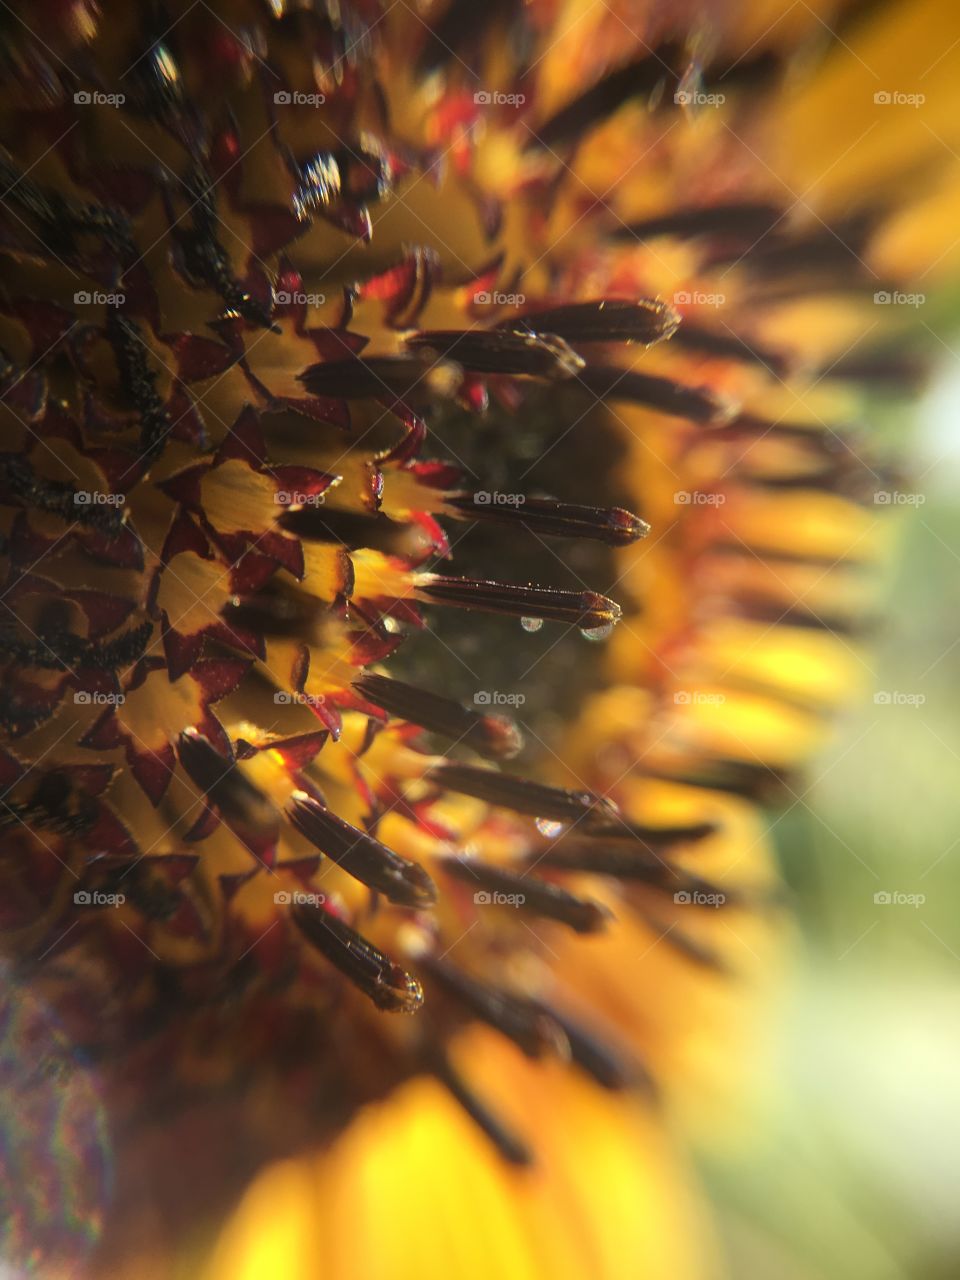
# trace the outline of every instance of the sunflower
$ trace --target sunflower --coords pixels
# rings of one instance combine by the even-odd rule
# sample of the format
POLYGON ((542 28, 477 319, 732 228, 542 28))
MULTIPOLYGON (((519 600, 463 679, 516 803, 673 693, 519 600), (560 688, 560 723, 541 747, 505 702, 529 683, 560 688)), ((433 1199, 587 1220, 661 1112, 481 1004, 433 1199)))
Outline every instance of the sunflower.
POLYGON ((733 1106, 775 963, 778 897, 763 808, 796 799, 801 769, 864 674, 860 635, 871 622, 898 472, 858 420, 869 394, 909 395, 926 365, 912 298, 953 269, 956 181, 943 181, 942 155, 957 139, 951 23, 936 5, 721 3, 697 11, 629 0, 468 3, 20 0, 2 9, 6 78, 0 118, 0 447, 2 880, 4 1144, 11 1158, 3 1255, 42 1276, 424 1277, 476 1270, 519 1277, 707 1275, 710 1246, 677 1131, 716 1132, 733 1106))

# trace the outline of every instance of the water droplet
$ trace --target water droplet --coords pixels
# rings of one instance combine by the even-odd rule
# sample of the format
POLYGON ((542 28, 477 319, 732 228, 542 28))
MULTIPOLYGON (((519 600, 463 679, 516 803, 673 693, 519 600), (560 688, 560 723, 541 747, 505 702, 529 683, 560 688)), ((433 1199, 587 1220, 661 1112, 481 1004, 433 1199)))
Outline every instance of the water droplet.
POLYGON ((547 838, 553 839, 558 837, 565 831, 565 824, 559 821, 545 818, 535 818, 535 825, 540 834, 547 838))
POLYGON ((594 627, 581 629, 581 635, 586 639, 595 642, 603 641, 609 637, 613 630, 614 624, 610 622, 594 627))
POLYGON ((387 616, 383 618, 383 626, 384 630, 391 634, 399 634, 402 630, 401 624, 396 619, 391 616, 387 616))
POLYGON ((521 620, 521 625, 525 631, 532 633, 539 631, 543 625, 543 619, 534 617, 523 617, 521 620))

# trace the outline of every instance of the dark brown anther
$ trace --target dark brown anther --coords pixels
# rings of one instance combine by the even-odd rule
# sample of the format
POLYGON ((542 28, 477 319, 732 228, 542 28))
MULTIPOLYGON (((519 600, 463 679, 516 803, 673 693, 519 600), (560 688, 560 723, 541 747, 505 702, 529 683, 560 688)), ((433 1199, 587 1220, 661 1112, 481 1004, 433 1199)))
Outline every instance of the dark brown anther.
POLYGON ((822 379, 847 380, 859 383, 867 383, 870 389, 879 393, 882 388, 889 387, 896 395, 911 396, 923 389, 929 379, 931 370, 929 357, 920 351, 901 350, 870 351, 865 354, 857 350, 848 356, 830 363, 824 368, 816 372, 822 379))
POLYGON ((761 365, 777 377, 784 378, 790 373, 790 361, 786 353, 768 348, 730 332, 721 332, 685 320, 676 336, 677 346, 703 354, 761 365))
POLYGON ((648 346, 672 336, 680 323, 680 315, 671 307, 660 300, 641 299, 633 301, 603 300, 578 303, 531 312, 505 320, 497 327, 515 332, 546 333, 559 336, 570 343, 593 342, 634 342, 648 346))
POLYGON ((389 396, 405 396, 421 386, 425 392, 433 385, 426 380, 438 369, 442 371, 450 366, 424 360, 418 353, 404 356, 358 357, 314 364, 297 376, 311 395, 348 399, 389 396))
POLYGON ((578 791, 550 786, 496 770, 467 765, 444 763, 433 768, 428 776, 443 787, 520 813, 555 821, 583 823, 586 827, 595 822, 608 822, 615 819, 618 811, 611 801, 589 791, 578 791))
POLYGON ((611 846, 602 840, 573 839, 560 841, 541 854, 531 854, 528 860, 531 870, 536 868, 575 873, 586 873, 613 878, 669 894, 686 893, 693 905, 733 905, 735 894, 722 890, 714 883, 667 862, 651 848, 630 841, 611 846))
POLYGON ((436 890, 431 879, 419 865, 400 857, 367 833, 354 827, 324 807, 304 791, 295 791, 292 795, 288 813, 293 824, 300 833, 352 877, 383 894, 394 904, 414 908, 426 908, 436 902, 436 890))
POLYGON ((658 937, 658 941, 668 945, 679 954, 699 966, 723 974, 730 973, 730 967, 717 950, 674 924, 666 925, 650 912, 640 912, 648 926, 658 937))
POLYGON ((545 1003, 540 1006, 562 1030, 568 1042, 572 1060, 604 1088, 614 1091, 640 1087, 650 1093, 654 1087, 652 1078, 642 1065, 602 1038, 601 1034, 545 1003))
POLYGON ((268 582, 264 588, 254 594, 239 598, 239 603, 228 602, 223 611, 225 617, 231 626, 248 630, 265 637, 281 637, 304 638, 311 636, 319 615, 327 609, 326 605, 320 606, 304 593, 278 586, 275 582, 268 582))
POLYGON ((830 226, 822 224, 796 234, 778 234, 761 237, 753 242, 742 256, 743 265, 759 277, 769 280, 776 286, 784 284, 784 277, 795 275, 801 278, 801 289, 827 276, 834 288, 869 282, 871 290, 877 278, 864 262, 870 240, 879 225, 879 205, 866 212, 857 212, 837 220, 830 226))
POLYGON ((291 907, 291 915, 304 937, 381 1010, 387 1012, 415 1013, 421 1006, 423 1001, 422 987, 418 981, 338 917, 318 906, 300 903, 291 907))
POLYGON ((585 362, 559 335, 545 332, 517 332, 500 329, 492 329, 423 331, 406 339, 407 345, 415 350, 436 355, 455 362, 471 372, 556 379, 571 378, 583 368, 585 362))
POLYGON ((718 538, 709 551, 711 555, 733 556, 738 559, 776 566, 806 565, 812 567, 819 566, 829 573, 835 570, 842 573, 862 575, 869 572, 873 565, 868 551, 851 549, 846 558, 838 564, 835 554, 829 550, 821 553, 748 545, 734 538, 718 538))
POLYGON ((501 759, 515 755, 522 746, 521 734, 511 720, 498 715, 482 714, 464 707, 459 703, 443 696, 384 676, 367 673, 354 682, 354 686, 365 699, 396 717, 421 726, 442 736, 472 747, 484 756, 501 759))
POLYGON ((630 842, 609 845, 603 840, 582 839, 562 839, 543 852, 530 854, 529 861, 531 866, 557 871, 576 873, 588 873, 650 884, 658 884, 671 873, 669 866, 650 848, 630 842))
POLYGON ((278 522, 281 527, 303 540, 339 543, 349 549, 370 548, 396 554, 406 527, 381 514, 345 512, 323 506, 311 505, 283 512, 278 522))
POLYGON ((474 886, 474 900, 477 905, 499 905, 510 906, 539 917, 545 917, 566 925, 578 933, 587 934, 599 932, 607 926, 612 914, 602 905, 592 900, 578 896, 559 886, 536 878, 529 874, 513 872, 479 860, 448 857, 441 860, 442 869, 455 879, 474 886))
POLYGON ((505 30, 516 20, 517 12, 516 0, 488 0, 487 4, 480 6, 473 0, 451 0, 424 35, 423 46, 418 56, 417 67, 422 74, 431 73, 455 61, 479 77, 484 64, 486 37, 491 30, 505 30))
POLYGON ((566 104, 530 134, 529 145, 551 149, 583 136, 593 125, 606 118, 626 102, 635 99, 653 99, 666 81, 678 78, 689 56, 679 42, 665 41, 641 57, 616 68, 566 104))
MULTIPOLYGON (((609 824, 592 824, 589 832, 582 833, 592 839, 609 838, 638 841, 654 850, 660 850, 678 844, 695 843, 717 832, 716 824, 708 821, 667 825, 654 825, 632 822, 619 817, 609 824)), ((573 840, 563 840, 564 847, 575 845, 573 840)))
POLYGON ((628 545, 647 535, 651 528, 644 520, 621 508, 605 508, 566 503, 554 500, 510 495, 512 502, 499 501, 500 495, 486 491, 455 493, 445 499, 446 506, 453 509, 457 518, 521 526, 540 536, 588 538, 614 546, 628 545))
POLYGON ((438 1051, 431 1059, 430 1064, 433 1073, 460 1105, 467 1114, 493 1144, 500 1155, 510 1163, 522 1167, 533 1164, 533 1156, 528 1146, 508 1128, 504 1122, 466 1083, 442 1052, 438 1051))
POLYGON ((719 791, 751 799, 763 804, 784 804, 791 795, 796 796, 796 788, 800 785, 794 771, 765 764, 728 758, 719 758, 709 761, 691 762, 688 766, 657 767, 644 763, 637 766, 637 772, 645 776, 664 779, 703 789, 719 791))
POLYGON ((876 616, 858 616, 825 611, 817 611, 805 604, 784 605, 781 600, 769 599, 759 594, 739 593, 731 603, 733 612, 752 621, 812 630, 819 630, 838 635, 861 637, 876 628, 878 621, 876 616))
POLYGON ((417 960, 427 976, 443 988, 445 992, 467 1008, 478 1018, 514 1042, 529 1058, 539 1058, 547 1051, 566 1057, 569 1051, 565 1037, 556 1022, 532 1000, 484 983, 464 973, 444 959, 424 954, 417 960))
POLYGON ((614 366, 588 365, 578 377, 578 382, 597 397, 603 399, 622 399, 645 406, 671 416, 686 418, 703 425, 720 424, 727 422, 736 408, 731 403, 706 388, 684 385, 667 378, 631 371, 625 371, 614 366))
POLYGON ((418 575, 416 582, 418 593, 430 601, 486 612, 565 623, 577 626, 584 630, 594 630, 611 626, 619 620, 621 613, 620 606, 608 598, 590 591, 577 592, 531 585, 513 584, 427 573, 418 575))
POLYGON ((280 813, 270 798, 243 773, 235 760, 226 758, 197 729, 189 728, 181 733, 178 745, 179 759, 185 771, 211 804, 216 806, 224 820, 248 846, 255 844, 258 852, 263 847, 274 844, 280 833, 280 813))
POLYGON ((772 230, 784 217, 784 209, 772 203, 742 201, 717 204, 693 208, 676 209, 635 222, 627 226, 618 226, 612 231, 613 238, 647 240, 662 236, 670 236, 685 240, 703 236, 732 237, 742 240, 752 241, 772 230))

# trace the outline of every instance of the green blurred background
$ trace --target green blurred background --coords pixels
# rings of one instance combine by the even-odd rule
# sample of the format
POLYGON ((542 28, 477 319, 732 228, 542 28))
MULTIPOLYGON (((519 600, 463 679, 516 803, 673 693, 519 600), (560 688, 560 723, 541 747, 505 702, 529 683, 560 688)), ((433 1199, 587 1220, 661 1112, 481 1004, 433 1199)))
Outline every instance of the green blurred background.
MULTIPOLYGON (((899 514, 900 546, 890 575, 887 619, 865 659, 871 691, 845 717, 793 808, 770 819, 800 921, 801 937, 795 969, 776 1011, 773 1085, 754 1105, 750 1144, 733 1159, 705 1163, 731 1273, 739 1280, 940 1280, 960 1276, 960 857, 960 473, 960 355, 944 348, 941 370, 917 415, 918 433, 908 455, 910 477, 920 500, 899 514)), ((903 438, 903 415, 887 408, 880 417, 903 438)))

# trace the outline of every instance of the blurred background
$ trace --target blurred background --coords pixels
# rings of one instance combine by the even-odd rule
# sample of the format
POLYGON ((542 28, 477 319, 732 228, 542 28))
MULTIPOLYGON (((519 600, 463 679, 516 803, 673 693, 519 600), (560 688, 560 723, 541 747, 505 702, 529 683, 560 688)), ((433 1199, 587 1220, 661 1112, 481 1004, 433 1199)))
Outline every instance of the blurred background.
POLYGON ((862 672, 870 693, 852 706, 791 807, 770 819, 801 927, 792 980, 782 993, 775 1019, 775 1069, 764 1094, 756 1099, 749 1143, 732 1158, 703 1161, 733 1276, 775 1280, 942 1280, 960 1275, 960 982, 960 630, 960 344, 949 344, 950 328, 936 322, 942 358, 936 379, 917 411, 875 406, 882 425, 903 440, 905 417, 915 420, 910 467, 915 503, 903 505, 898 554, 890 570, 889 611, 862 672))

